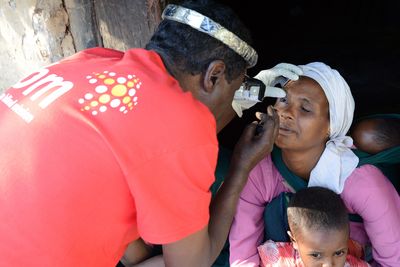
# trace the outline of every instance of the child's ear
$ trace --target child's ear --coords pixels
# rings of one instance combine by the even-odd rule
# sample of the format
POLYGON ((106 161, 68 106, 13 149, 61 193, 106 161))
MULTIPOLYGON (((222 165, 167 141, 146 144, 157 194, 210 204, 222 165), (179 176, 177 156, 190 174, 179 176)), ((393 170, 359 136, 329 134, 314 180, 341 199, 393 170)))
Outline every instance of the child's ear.
POLYGON ((287 233, 289 236, 293 245, 293 248, 296 250, 298 250, 298 247, 297 242, 294 237, 292 233, 290 232, 292 231, 287 231, 287 233))

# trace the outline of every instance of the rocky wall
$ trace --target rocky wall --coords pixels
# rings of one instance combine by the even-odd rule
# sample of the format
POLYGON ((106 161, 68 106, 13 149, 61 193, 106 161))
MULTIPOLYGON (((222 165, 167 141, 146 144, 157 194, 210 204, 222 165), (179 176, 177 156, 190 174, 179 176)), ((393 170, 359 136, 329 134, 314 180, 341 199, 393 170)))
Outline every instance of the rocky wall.
POLYGON ((150 37, 159 21, 162 8, 166 2, 161 0, 27 0, 0 0, 0 91, 4 90, 22 78, 40 67, 48 65, 85 48, 100 46, 122 50, 134 47, 143 47, 150 37))

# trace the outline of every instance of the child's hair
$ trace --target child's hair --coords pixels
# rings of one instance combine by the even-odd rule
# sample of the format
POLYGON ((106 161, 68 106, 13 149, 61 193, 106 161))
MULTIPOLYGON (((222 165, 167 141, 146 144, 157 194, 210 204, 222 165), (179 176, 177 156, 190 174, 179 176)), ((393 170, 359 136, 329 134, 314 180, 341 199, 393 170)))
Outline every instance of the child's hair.
POLYGON ((373 154, 377 153, 386 149, 400 145, 400 119, 396 118, 386 118, 368 118, 362 119, 356 122, 353 126, 351 130, 351 136, 353 137, 355 146, 360 149, 368 153, 373 154))
POLYGON ((289 203, 287 211, 289 227, 292 233, 298 233, 300 229, 317 230, 337 230, 348 229, 349 225, 348 212, 340 196, 331 190, 321 187, 309 187, 298 191, 294 194, 289 203))

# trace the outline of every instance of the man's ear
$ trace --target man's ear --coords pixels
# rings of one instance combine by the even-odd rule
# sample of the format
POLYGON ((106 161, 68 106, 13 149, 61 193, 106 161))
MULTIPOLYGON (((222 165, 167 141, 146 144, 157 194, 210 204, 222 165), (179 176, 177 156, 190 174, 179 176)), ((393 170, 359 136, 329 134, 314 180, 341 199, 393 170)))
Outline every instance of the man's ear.
POLYGON ((290 232, 292 231, 287 231, 287 235, 288 234, 293 245, 293 248, 296 250, 298 250, 298 247, 297 242, 294 237, 292 233, 290 232))
POLYGON ((221 60, 214 60, 209 64, 205 74, 203 84, 204 82, 204 89, 208 92, 212 92, 214 89, 215 85, 221 81, 224 78, 226 67, 225 63, 221 60))

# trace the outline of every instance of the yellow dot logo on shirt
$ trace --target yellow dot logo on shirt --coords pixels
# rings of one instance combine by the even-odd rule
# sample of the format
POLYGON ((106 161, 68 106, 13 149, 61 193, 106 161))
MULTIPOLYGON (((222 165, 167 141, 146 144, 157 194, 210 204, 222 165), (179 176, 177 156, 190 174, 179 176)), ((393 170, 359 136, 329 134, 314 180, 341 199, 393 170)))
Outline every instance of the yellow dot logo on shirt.
POLYGON ((125 75, 119 75, 114 72, 105 70, 101 73, 94 73, 91 75, 86 76, 89 85, 88 86, 89 90, 82 97, 78 99, 78 102, 81 106, 81 111, 90 113, 95 116, 111 110, 125 114, 132 110, 138 103, 138 98, 136 95, 142 84, 139 78, 133 74, 125 75))

